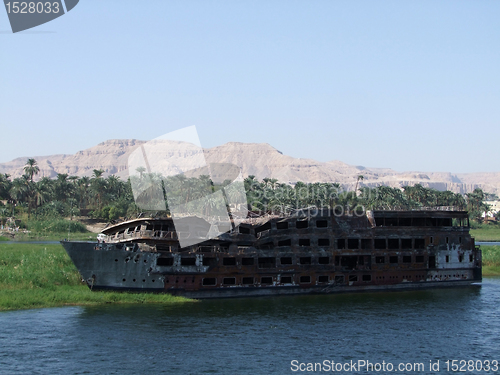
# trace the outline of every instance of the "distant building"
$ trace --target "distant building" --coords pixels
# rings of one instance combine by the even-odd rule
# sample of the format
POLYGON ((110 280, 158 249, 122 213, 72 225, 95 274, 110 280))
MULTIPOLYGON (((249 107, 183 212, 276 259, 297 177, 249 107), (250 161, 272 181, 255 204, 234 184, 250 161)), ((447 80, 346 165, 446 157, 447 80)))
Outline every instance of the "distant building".
POLYGON ((493 201, 485 201, 485 203, 491 207, 490 211, 483 213, 482 217, 486 220, 488 221, 495 220, 495 218, 497 214, 500 210, 500 200, 497 200, 493 201))

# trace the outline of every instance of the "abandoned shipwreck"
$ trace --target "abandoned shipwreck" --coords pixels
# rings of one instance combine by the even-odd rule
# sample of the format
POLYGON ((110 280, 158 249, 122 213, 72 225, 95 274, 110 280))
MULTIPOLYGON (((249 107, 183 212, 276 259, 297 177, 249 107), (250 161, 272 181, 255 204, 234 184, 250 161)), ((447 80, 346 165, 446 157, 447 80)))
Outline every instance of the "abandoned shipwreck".
POLYGON ((481 251, 469 234, 468 212, 448 210, 396 211, 369 211, 360 215, 336 215, 333 211, 325 209, 313 212, 304 210, 287 217, 276 217, 254 222, 248 220, 229 231, 207 240, 210 224, 200 218, 189 221, 190 229, 177 224, 175 229, 171 218, 141 218, 120 223, 102 230, 102 242, 61 242, 90 289, 106 289, 163 292, 195 298, 202 298, 338 292, 470 285, 481 280, 481 251), (180 249, 178 238, 186 234, 196 233, 201 243, 180 249))

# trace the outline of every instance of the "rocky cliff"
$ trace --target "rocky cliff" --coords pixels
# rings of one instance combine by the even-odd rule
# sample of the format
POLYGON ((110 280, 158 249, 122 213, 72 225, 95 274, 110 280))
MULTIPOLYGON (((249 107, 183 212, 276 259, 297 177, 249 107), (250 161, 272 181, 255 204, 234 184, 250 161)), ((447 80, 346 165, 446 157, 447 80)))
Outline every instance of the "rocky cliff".
MULTIPOLYGON (((300 159, 285 155, 268 144, 252 144, 231 142, 223 145, 205 150, 207 162, 230 163, 240 166, 243 176, 254 175, 260 180, 266 177, 278 179, 280 182, 293 183, 297 181, 312 182, 336 182, 349 189, 354 188, 359 175, 363 175, 362 186, 372 186, 385 185, 397 187, 419 183, 426 187, 463 193, 469 192, 479 187, 488 192, 500 195, 500 173, 478 173, 456 174, 451 173, 399 172, 384 168, 370 168, 349 165, 340 161, 321 162, 310 159, 300 159)), ((91 148, 78 152, 73 155, 30 156, 37 160, 40 170, 37 179, 46 176, 53 178, 59 173, 81 176, 90 176, 95 168, 105 170, 105 176, 113 174, 123 178, 128 178, 127 164, 130 153, 146 141, 136 140, 109 140, 91 148)), ((21 176, 28 157, 21 157, 6 163, 0 163, 0 173, 9 173, 13 178, 21 176)))

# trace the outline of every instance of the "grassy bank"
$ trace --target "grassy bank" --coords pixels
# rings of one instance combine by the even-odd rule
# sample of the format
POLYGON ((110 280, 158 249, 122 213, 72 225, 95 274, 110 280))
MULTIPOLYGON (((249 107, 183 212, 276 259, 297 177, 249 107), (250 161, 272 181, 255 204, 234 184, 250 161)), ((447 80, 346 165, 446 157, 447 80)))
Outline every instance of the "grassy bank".
POLYGON ((500 246, 481 246, 482 253, 483 267, 483 276, 500 276, 500 246))
POLYGON ((483 224, 475 228, 470 230, 471 236, 475 238, 476 241, 487 241, 500 242, 500 226, 496 224, 483 224))
MULTIPOLYGON (((21 242, 28 241, 58 241, 68 238, 68 232, 59 232, 47 233, 33 232, 23 233, 19 232, 12 237, 8 235, 4 236, 8 241, 17 241, 21 242)), ((69 233, 69 238, 72 240, 96 241, 97 234, 90 232, 84 233, 69 233)))
POLYGON ((174 297, 164 294, 156 294, 146 293, 142 294, 111 292, 91 292, 86 285, 82 285, 78 272, 61 245, 19 244, 0 244, 0 310, 11 310, 61 306, 68 305, 98 305, 112 303, 168 303, 190 301, 181 297, 174 297))
POLYGON ((21 223, 22 227, 17 231, 13 231, 0 233, 0 235, 10 240, 19 241, 56 241, 69 238, 73 240, 96 240, 96 234, 88 231, 85 226, 85 225, 75 220, 69 220, 61 218, 57 219, 32 219, 22 218, 21 223))

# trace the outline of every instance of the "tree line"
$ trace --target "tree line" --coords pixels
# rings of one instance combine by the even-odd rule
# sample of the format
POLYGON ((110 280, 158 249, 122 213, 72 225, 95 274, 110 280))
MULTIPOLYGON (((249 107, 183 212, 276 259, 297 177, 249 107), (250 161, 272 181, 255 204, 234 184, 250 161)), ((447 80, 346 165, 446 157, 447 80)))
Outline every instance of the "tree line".
MULTIPOLYGON (((55 179, 44 177, 35 182, 34 178, 40 170, 35 159, 28 159, 24 169, 24 175, 13 179, 7 174, 0 174, 0 218, 3 224, 7 217, 22 215, 38 218, 56 218, 77 216, 81 215, 106 220, 113 220, 122 217, 133 217, 142 212, 134 200, 132 186, 140 186, 146 177, 163 186, 163 200, 166 186, 171 192, 180 192, 187 205, 231 183, 227 180, 218 185, 213 183, 209 176, 189 177, 181 175, 164 179, 156 175, 148 175, 143 168, 137 171, 141 174, 124 181, 113 175, 103 178, 104 171, 95 169, 90 177, 81 177, 58 174, 55 179)), ((362 208, 366 210, 375 209, 397 210, 418 209, 426 207, 451 206, 468 211, 472 219, 481 220, 481 215, 490 208, 484 201, 498 197, 487 194, 480 189, 463 195, 449 191, 440 191, 417 184, 413 186, 405 186, 401 189, 386 186, 370 187, 357 185, 363 180, 363 176, 358 176, 354 191, 345 191, 339 183, 310 183, 298 182, 293 186, 279 182, 277 179, 264 178, 261 182, 251 175, 244 180, 248 209, 257 213, 267 212, 284 213, 297 209, 308 207, 335 207, 350 210, 362 208)), ((206 209, 210 211, 210 202, 206 209)), ((146 199, 149 191, 145 190, 146 199)))

